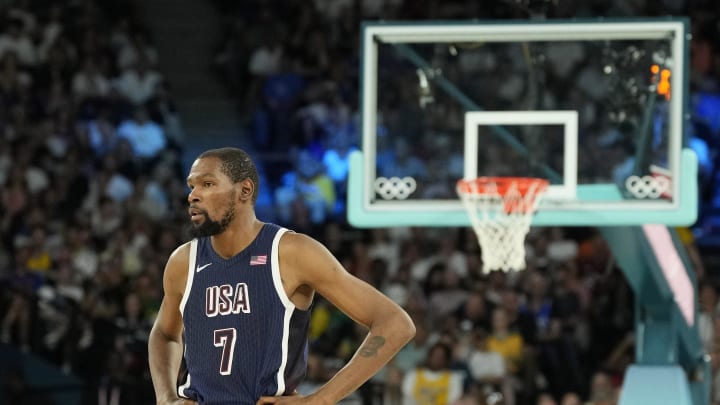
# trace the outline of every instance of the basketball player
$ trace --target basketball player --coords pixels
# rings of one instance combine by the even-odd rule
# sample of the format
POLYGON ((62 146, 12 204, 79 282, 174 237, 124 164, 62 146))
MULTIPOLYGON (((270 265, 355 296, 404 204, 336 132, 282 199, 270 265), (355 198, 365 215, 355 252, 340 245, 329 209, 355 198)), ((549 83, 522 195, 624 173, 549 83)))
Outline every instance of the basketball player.
POLYGON ((241 149, 221 148, 204 152, 193 163, 187 181, 189 188, 189 212, 194 239, 178 247, 171 255, 166 266, 163 283, 165 295, 149 339, 150 370, 158 404, 334 404, 355 390, 379 370, 413 337, 415 329, 408 315, 397 305, 368 284, 350 275, 323 245, 311 238, 259 220, 255 216, 254 206, 258 192, 258 174, 250 157, 241 149), (303 397, 295 391, 306 370, 309 309, 317 291, 351 318, 368 328, 368 334, 349 363, 328 382, 313 394, 303 397))

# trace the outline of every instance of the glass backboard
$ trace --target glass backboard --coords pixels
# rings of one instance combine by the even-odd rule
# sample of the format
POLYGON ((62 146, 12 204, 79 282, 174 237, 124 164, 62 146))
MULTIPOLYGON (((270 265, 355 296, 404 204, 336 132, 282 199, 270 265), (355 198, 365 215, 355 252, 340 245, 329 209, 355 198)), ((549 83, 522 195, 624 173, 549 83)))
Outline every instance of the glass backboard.
POLYGON ((552 183, 534 218, 533 225, 629 225, 651 223, 690 225, 697 216, 697 159, 691 150, 683 148, 687 86, 688 22, 683 19, 621 21, 569 21, 441 23, 365 23, 363 29, 361 92, 362 150, 352 157, 348 194, 348 221, 359 227, 405 225, 434 226, 469 225, 469 221, 454 189, 457 179, 488 176, 543 177, 552 183))

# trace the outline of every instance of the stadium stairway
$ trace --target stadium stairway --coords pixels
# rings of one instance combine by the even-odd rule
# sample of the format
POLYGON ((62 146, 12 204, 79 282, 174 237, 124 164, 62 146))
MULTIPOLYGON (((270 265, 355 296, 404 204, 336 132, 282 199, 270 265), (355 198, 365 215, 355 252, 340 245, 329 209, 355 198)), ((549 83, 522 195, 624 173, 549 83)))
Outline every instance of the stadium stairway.
POLYGON ((0 404, 9 404, 11 399, 20 396, 23 403, 32 404, 48 403, 68 405, 80 405, 82 398, 83 390, 86 388, 81 380, 70 374, 63 373, 59 367, 46 361, 35 354, 22 352, 17 347, 0 343, 0 404))
POLYGON ((184 0, 162 0, 144 1, 136 0, 136 5, 157 49, 159 57, 159 70, 169 81, 173 98, 177 104, 185 135, 183 162, 187 168, 199 153, 208 148, 223 146, 233 146, 244 147, 240 121, 235 102, 211 71, 210 66, 214 53, 221 38, 221 20, 212 3, 208 1, 184 0))

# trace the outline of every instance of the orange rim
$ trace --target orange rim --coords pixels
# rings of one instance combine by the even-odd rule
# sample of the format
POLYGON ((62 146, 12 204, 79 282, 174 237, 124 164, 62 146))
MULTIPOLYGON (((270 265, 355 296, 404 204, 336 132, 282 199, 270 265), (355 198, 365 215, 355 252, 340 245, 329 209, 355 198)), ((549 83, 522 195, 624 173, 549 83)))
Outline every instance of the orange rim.
POLYGON ((463 179, 457 181, 457 192, 466 197, 473 196, 481 196, 487 194, 500 195, 498 196, 505 197, 507 193, 512 187, 520 196, 504 198, 502 203, 503 210, 507 214, 530 214, 534 212, 536 208, 535 201, 546 190, 549 185, 549 181, 541 178, 517 177, 480 177, 467 180, 463 179))
POLYGON ((476 194, 497 193, 504 196, 513 184, 517 191, 523 196, 527 195, 528 191, 532 191, 536 194, 544 192, 549 185, 549 181, 541 178, 523 177, 480 177, 472 179, 461 179, 457 181, 457 187, 459 192, 465 194, 476 194))

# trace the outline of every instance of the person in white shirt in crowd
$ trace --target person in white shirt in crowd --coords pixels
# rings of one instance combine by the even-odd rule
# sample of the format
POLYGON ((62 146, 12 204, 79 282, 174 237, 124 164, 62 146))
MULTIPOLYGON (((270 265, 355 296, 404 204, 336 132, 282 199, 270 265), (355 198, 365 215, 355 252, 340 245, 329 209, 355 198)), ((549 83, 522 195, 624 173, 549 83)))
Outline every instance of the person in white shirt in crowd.
POLYGON ((5 32, 0 37, 0 58, 9 52, 16 53, 21 64, 25 66, 35 66, 37 62, 36 48, 32 40, 24 30, 24 25, 21 19, 11 19, 5 28, 5 32))
POLYGON ((251 75, 258 77, 265 77, 276 73, 280 71, 283 56, 285 51, 278 33, 271 34, 264 38, 264 42, 251 51, 248 64, 248 69, 251 75))
POLYGON ((578 248, 578 242, 568 237, 565 234, 564 228, 560 227, 552 227, 549 231, 549 241, 547 247, 548 258, 555 262, 565 262, 573 259, 577 256, 578 248))
POLYGON ((120 139, 127 139, 131 146, 134 155, 142 160, 147 161, 154 159, 163 151, 167 144, 167 141, 162 127, 149 119, 148 112, 144 106, 140 106, 135 109, 133 118, 122 122, 117 129, 117 134, 120 139))
POLYGON ((161 83, 163 78, 161 74, 152 69, 150 62, 143 54, 139 54, 137 62, 133 67, 128 67, 116 80, 115 85, 120 93, 129 101, 135 105, 140 105, 146 102, 156 94, 157 88, 161 83))
POLYGON ((109 92, 110 86, 110 82, 98 68, 96 61, 92 57, 88 57, 84 60, 82 69, 75 73, 72 82, 72 93, 79 102, 88 98, 105 97, 109 92))
POLYGON ((496 397, 502 396, 505 405, 511 405, 515 404, 515 394, 511 379, 508 376, 505 360, 501 354, 495 351, 489 349, 487 344, 488 332, 482 329, 476 329, 472 336, 473 340, 473 347, 468 359, 468 367, 474 383, 478 386, 485 397, 495 396, 496 397))

